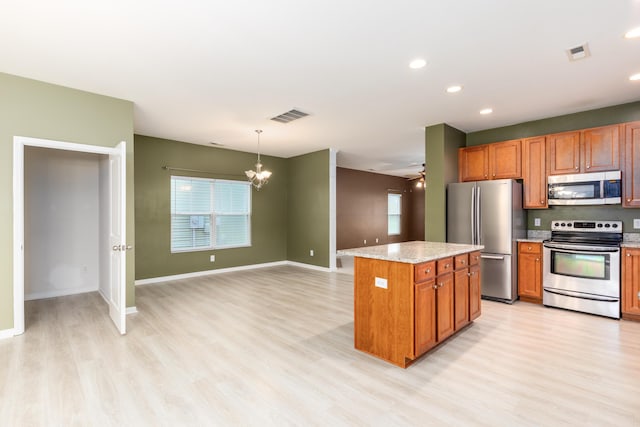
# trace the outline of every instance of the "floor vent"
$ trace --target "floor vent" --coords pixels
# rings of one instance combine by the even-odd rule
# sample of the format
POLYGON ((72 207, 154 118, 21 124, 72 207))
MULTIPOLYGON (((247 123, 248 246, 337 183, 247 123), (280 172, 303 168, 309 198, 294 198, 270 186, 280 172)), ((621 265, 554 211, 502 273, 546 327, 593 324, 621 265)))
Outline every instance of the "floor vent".
POLYGON ((288 123, 295 120, 308 116, 309 114, 300 111, 295 109, 292 109, 292 110, 272 118, 270 119, 281 123, 288 123))

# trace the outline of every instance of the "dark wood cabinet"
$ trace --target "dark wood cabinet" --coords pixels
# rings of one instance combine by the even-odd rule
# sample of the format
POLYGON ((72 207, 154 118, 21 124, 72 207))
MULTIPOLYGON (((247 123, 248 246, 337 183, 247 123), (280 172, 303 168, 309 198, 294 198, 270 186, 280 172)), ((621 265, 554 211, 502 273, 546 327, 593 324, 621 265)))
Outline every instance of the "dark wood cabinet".
POLYGON ((624 148, 623 181, 623 207, 640 207, 640 121, 624 124, 624 148))
POLYGON ((621 311, 623 319, 634 320, 640 321, 640 248, 622 248, 621 288, 621 311))
POLYGON ((535 242, 518 242, 518 294, 521 300, 536 303, 542 303, 542 244, 535 242))
POLYGON ((533 209, 548 208, 547 191, 546 150, 546 137, 527 138, 523 142, 523 205, 524 209, 533 209))

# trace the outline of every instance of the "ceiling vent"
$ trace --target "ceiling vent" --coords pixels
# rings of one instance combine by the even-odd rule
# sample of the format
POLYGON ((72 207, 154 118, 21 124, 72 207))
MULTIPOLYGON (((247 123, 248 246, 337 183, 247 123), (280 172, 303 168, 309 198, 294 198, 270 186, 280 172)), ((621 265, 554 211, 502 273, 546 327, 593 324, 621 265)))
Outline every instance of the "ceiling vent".
POLYGON ((309 114, 300 111, 295 109, 292 109, 292 110, 272 118, 271 119, 271 120, 282 123, 288 123, 295 120, 308 116, 309 114))
POLYGON ((574 61, 587 58, 587 57, 591 56, 588 44, 584 42, 584 44, 566 50, 567 55, 570 61, 574 61))

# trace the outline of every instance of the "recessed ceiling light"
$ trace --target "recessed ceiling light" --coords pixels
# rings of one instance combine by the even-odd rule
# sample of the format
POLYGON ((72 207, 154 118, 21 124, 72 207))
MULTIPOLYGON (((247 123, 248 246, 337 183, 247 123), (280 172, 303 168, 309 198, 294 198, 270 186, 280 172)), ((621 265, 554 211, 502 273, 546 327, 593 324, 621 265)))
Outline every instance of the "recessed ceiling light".
POLYGON ((493 111, 493 109, 491 108, 485 108, 481 110, 480 109, 480 114, 485 115, 491 114, 493 111))
POLYGON ((640 37, 640 27, 639 27, 632 29, 627 32, 626 32, 624 37, 628 39, 640 37))
POLYGON ((638 73, 631 75, 629 78, 629 80, 633 81, 637 81, 640 80, 640 73, 638 73))
POLYGON ((460 85, 454 85, 449 87, 445 90, 449 93, 456 93, 461 91, 462 90, 462 86, 460 85))
POLYGON ((409 67, 413 69, 419 69, 425 67, 427 62, 426 61, 426 60, 418 58, 419 59, 415 59, 410 62, 409 67))

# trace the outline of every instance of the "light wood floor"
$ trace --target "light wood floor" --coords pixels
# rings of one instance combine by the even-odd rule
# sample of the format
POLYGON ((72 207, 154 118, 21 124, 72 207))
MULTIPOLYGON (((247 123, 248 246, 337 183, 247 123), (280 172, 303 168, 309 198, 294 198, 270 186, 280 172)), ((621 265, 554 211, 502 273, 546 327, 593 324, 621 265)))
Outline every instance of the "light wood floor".
POLYGON ((404 371, 353 349, 352 275, 316 272, 293 267, 278 267, 137 287, 138 314, 128 316, 128 335, 120 338, 108 317, 105 304, 96 293, 26 303, 27 327, 25 335, 0 341, 0 426, 49 426, 104 425, 110 426, 247 425, 478 426, 640 426, 640 324, 613 320, 522 303, 510 305, 483 301, 483 314, 473 325, 404 371))

